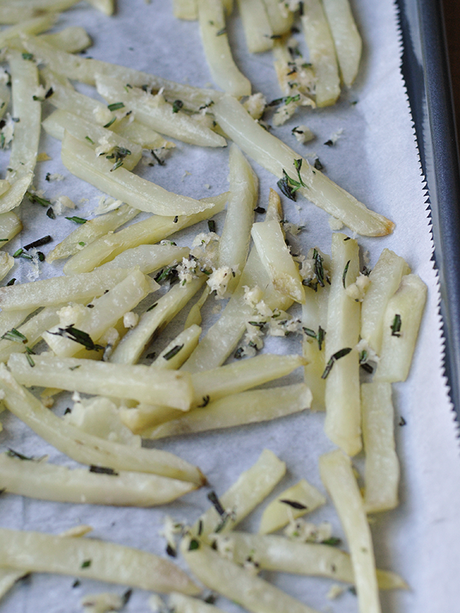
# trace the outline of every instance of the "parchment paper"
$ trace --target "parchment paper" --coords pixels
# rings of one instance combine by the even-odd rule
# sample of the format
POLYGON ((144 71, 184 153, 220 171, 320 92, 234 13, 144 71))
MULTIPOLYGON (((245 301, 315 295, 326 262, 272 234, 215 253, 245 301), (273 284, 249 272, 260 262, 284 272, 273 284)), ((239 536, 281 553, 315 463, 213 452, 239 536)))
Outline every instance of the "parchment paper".
MULTIPOLYGON (((406 426, 396 426, 397 446, 402 468, 401 505, 397 510, 377 517, 372 525, 378 566, 398 571, 412 587, 407 593, 382 593, 382 610, 388 613, 427 613, 454 610, 458 601, 457 576, 460 565, 460 472, 457 432, 443 374, 437 278, 432 261, 432 247, 426 197, 405 90, 399 69, 401 50, 396 11, 391 0, 354 0, 353 9, 364 40, 363 64, 356 84, 334 107, 313 112, 303 111, 275 133, 302 155, 317 153, 330 177, 372 208, 396 222, 395 234, 381 239, 359 239, 360 244, 370 252, 372 266, 385 246, 403 256, 429 287, 428 302, 409 381, 394 386, 396 425, 403 416, 406 426), (292 127, 305 122, 318 136, 309 146, 299 145, 291 134, 292 127), (344 132, 333 148, 322 144, 341 128, 344 132)), ((84 25, 95 41, 88 55, 148 71, 168 78, 200 86, 212 86, 202 52, 197 23, 174 20, 170 2, 155 0, 148 5, 142 0, 119 0, 118 14, 109 19, 83 2, 63 16, 58 25, 84 25)), ((192 439, 171 439, 157 444, 199 465, 218 494, 223 493, 244 469, 252 465, 266 446, 287 462, 288 476, 275 491, 281 491, 303 477, 321 489, 316 458, 333 447, 322 433, 324 415, 303 413, 280 421, 196 436, 192 439)), ((1 526, 57 533, 81 522, 94 526, 93 536, 163 554, 166 543, 157 535, 165 513, 191 523, 208 504, 205 491, 200 491, 169 507, 150 510, 59 504, 30 500, 11 495, 1 496, 1 526)), ((169 190, 197 197, 216 194, 227 189, 228 150, 202 150, 179 143, 166 166, 150 169, 143 174, 169 190)), ((25 584, 18 584, 0 606, 5 613, 72 613, 82 610, 79 601, 84 594, 110 590, 121 594, 125 589, 82 579, 80 587, 72 588, 73 577, 33 575, 25 584)), ((66 194, 78 204, 77 215, 89 217, 100 196, 95 189, 71 178, 59 159, 59 144, 44 136, 39 150, 48 152, 53 161, 38 164, 36 186, 45 189, 47 197, 66 194), (60 172, 67 178, 61 183, 47 183, 44 179, 46 172, 60 172)), ((254 91, 262 91, 269 101, 280 96, 270 54, 248 55, 238 16, 232 17, 228 29, 236 61, 253 83, 254 91)), ((326 599, 330 581, 268 574, 271 580, 319 611, 357 612, 357 598, 348 592, 334 602, 326 599)), ((293 241, 305 252, 314 245, 329 253, 331 232, 326 214, 305 201, 294 203, 284 201, 286 220, 306 225, 306 230, 293 241)), ((74 227, 62 218, 52 222, 39 206, 25 204, 21 209, 25 231, 7 247, 11 254, 20 246, 49 233, 55 240, 50 249, 74 227)), ((35 455, 50 454, 50 461, 74 465, 9 415, 4 413, 0 446, 35 455)), ((337 536, 343 535, 331 503, 311 515, 312 522, 331 521, 337 536)), ((136 589, 125 610, 142 613, 149 610, 146 593, 136 589)), ((264 206, 275 178, 256 166, 261 183, 259 205, 264 206)), ((298 337, 279 345, 268 343, 269 350, 292 352, 301 349, 298 337)), ((11 276, 27 282, 31 269, 28 262, 19 260, 11 276)), ((41 278, 60 273, 60 264, 42 265, 41 278)), ((256 530, 261 512, 257 510, 241 527, 256 530)), ((162 350, 180 324, 170 326, 157 347, 162 350)), ((177 235, 178 244, 189 244, 194 231, 177 235)), ((220 598, 217 604, 228 611, 241 610, 220 598)), ((67 404, 61 402, 54 410, 61 416, 67 404)), ((223 217, 218 218, 218 231, 222 229, 223 217)), ((300 371, 290 378, 300 380, 300 371)))

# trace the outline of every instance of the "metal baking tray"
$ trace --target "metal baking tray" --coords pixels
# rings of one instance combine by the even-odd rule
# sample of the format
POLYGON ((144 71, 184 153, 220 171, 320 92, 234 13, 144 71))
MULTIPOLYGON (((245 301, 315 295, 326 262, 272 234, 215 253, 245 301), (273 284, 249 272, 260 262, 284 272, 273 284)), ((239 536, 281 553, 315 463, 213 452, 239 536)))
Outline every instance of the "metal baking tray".
POLYGON ((458 143, 453 108, 453 103, 442 4, 439 0, 396 0, 400 13, 400 22, 404 49, 402 57, 402 72, 407 88, 420 155, 421 164, 426 180, 431 212, 432 232, 435 248, 434 259, 439 275, 441 298, 440 308, 443 320, 443 333, 445 341, 445 368, 450 390, 450 395, 459 420, 460 416, 460 186, 458 143))

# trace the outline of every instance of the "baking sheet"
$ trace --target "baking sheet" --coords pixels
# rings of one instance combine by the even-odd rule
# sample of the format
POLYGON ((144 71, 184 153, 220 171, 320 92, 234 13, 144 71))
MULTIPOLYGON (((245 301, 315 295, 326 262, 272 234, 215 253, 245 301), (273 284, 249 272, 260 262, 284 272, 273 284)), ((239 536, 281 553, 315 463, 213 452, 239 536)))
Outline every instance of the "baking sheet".
MULTIPOLYGON (((357 0, 352 4, 364 42, 363 68, 354 87, 343 95, 338 106, 298 116, 275 133, 301 154, 318 154, 329 177, 371 207, 396 222, 394 235, 381 239, 358 239, 362 247, 369 250, 372 266, 385 246, 402 255, 429 286, 429 298, 410 379, 394 388, 397 422, 402 415, 408 425, 396 428, 398 450, 402 464, 401 507, 376 519, 373 529, 378 566, 399 571, 413 588, 407 593, 382 594, 382 609, 393 613, 445 610, 456 601, 456 570, 459 566, 460 530, 456 515, 460 500, 458 489, 460 470, 454 422, 442 368, 443 341, 440 334, 439 291, 431 257, 433 249, 424 187, 406 94, 399 69, 401 50, 396 8, 391 1, 357 0), (297 124, 306 122, 317 135, 316 141, 304 148, 296 143, 289 131, 297 124), (344 132, 332 149, 322 144, 340 129, 344 132)), ((174 20, 169 2, 120 1, 117 16, 107 18, 82 3, 64 15, 59 25, 84 25, 96 42, 89 55, 195 85, 210 86, 210 78, 201 49, 197 23, 174 20)), ((333 447, 322 434, 323 414, 301 414, 273 423, 236 429, 232 432, 203 434, 192 439, 172 439, 158 444, 199 465, 218 494, 224 492, 242 470, 253 464, 265 446, 288 463, 288 476, 275 491, 279 492, 304 477, 321 489, 316 458, 333 447)), ((162 509, 110 509, 92 506, 56 504, 2 495, 2 526, 57 533, 81 522, 94 526, 93 536, 163 554, 165 545, 158 535, 164 513, 191 522, 209 505, 204 490, 162 509)), ((227 190, 227 150, 206 151, 179 144, 166 166, 146 169, 144 175, 166 188, 198 198, 227 190)), ((86 580, 73 589, 73 578, 33 575, 25 585, 19 584, 2 603, 2 612, 78 612, 81 595, 108 590, 122 593, 124 589, 86 580)), ((54 159, 38 166, 36 183, 50 197, 65 194, 74 199, 81 217, 89 216, 100 198, 95 189, 71 178, 59 160, 59 145, 44 136, 40 148, 54 159), (48 184, 44 181, 45 172, 57 172, 67 176, 64 182, 48 184)), ((262 91, 269 100, 279 97, 270 54, 248 56, 238 16, 229 23, 229 35, 236 60, 253 83, 254 91, 262 91)), ((316 609, 347 613, 357 610, 356 598, 348 592, 335 602, 326 600, 330 581, 270 575, 271 580, 316 609)), ((325 214, 305 202, 284 202, 286 219, 307 226, 297 240, 303 251, 314 245, 330 252, 331 231, 325 214)), ((8 415, 3 416, 2 449, 10 446, 28 455, 50 454, 50 461, 73 465, 8 415)), ((52 223, 37 206, 25 205, 21 210, 26 230, 9 246, 9 252, 49 232, 57 242, 72 229, 62 218, 52 223)), ((336 536, 341 536, 341 527, 330 504, 311 515, 312 522, 331 521, 336 536)), ((258 167, 254 167, 261 181, 260 203, 263 207, 276 180, 258 167)), ((135 589, 126 610, 148 612, 147 594, 135 589)), ((11 276, 26 282, 31 271, 29 262, 19 261, 11 276)), ((299 351, 300 340, 293 338, 281 347, 267 343, 276 351, 299 351)), ((42 265, 41 277, 57 274, 60 265, 42 265)), ((259 510, 243 523, 243 528, 257 529, 259 510)), ((230 612, 240 609, 222 599, 217 604, 230 612)), ((177 244, 190 244, 190 234, 178 234, 177 244)), ((166 345, 176 330, 172 325, 159 348, 166 345)), ((61 403, 55 411, 62 415, 66 405, 61 403)))

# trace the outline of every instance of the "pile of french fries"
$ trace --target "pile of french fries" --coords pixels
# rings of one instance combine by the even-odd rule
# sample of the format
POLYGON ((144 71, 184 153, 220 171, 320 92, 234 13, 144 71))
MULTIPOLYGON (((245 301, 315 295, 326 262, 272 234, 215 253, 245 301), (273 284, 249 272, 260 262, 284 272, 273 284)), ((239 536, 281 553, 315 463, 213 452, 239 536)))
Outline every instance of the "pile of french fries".
MULTIPOLYGON (((197 19, 212 80, 224 92, 181 84, 140 71, 77 55, 92 43, 82 28, 59 29, 59 12, 76 5, 76 0, 5 0, 0 3, 0 40, 11 81, 0 86, 1 145, 10 149, 8 171, 0 183, 0 239, 4 248, 22 229, 18 209, 25 198, 44 206, 52 219, 68 201, 51 202, 34 187, 42 132, 62 142, 61 159, 68 172, 110 197, 104 212, 89 220, 74 215, 75 230, 45 255, 48 263, 66 259, 64 275, 20 284, 10 281, 0 288, 0 395, 5 408, 59 452, 88 468, 71 468, 24 456, 6 436, 8 451, 0 454, 0 489, 11 494, 58 502, 147 507, 167 504, 207 484, 201 469, 162 448, 142 446, 143 442, 269 421, 310 409, 325 412, 325 434, 337 448, 319 458, 320 475, 340 518, 350 553, 337 548, 327 526, 309 524, 301 517, 327 503, 324 495, 304 479, 275 496, 265 508, 258 535, 237 531, 235 527, 272 493, 286 473, 286 464, 267 449, 224 495, 208 494, 213 505, 191 525, 174 524, 167 534, 169 553, 180 553, 194 577, 210 589, 253 612, 291 611, 308 613, 314 610, 257 576, 264 570, 325 577, 354 585, 362 613, 380 612, 379 589, 406 589, 405 581, 393 572, 376 569, 368 515, 392 509, 398 505, 399 464, 395 449, 391 384, 407 379, 426 300, 426 286, 402 258, 385 248, 372 271, 363 266, 356 234, 378 238, 393 231, 394 224, 353 197, 266 129, 254 114, 250 83, 233 62, 226 29, 234 7, 231 0, 173 0, 175 17, 197 19), (135 172, 147 150, 159 164, 176 146, 173 140, 208 149, 228 146, 229 192, 199 199, 173 193, 135 172), (334 232, 329 255, 312 245, 308 252, 294 255, 286 244, 286 226, 280 194, 272 189, 267 204, 259 201, 258 178, 247 158, 271 172, 282 195, 291 200, 302 196, 347 227, 353 236, 334 232), (262 351, 266 337, 296 335, 302 344, 298 354, 271 354, 262 351), (150 345, 168 324, 188 308, 184 326, 152 361, 150 345), (171 235, 207 220, 209 233, 198 233, 189 247, 176 246, 171 235), (60 418, 50 409, 64 392, 73 392, 73 409, 60 418), (212 325, 203 320, 206 303, 216 298, 226 303, 212 325), (364 489, 359 488, 351 458, 365 450, 364 489), (301 368, 302 382, 286 384, 279 380, 301 368), (213 217, 226 209, 226 217, 219 236, 213 217), (78 83, 93 87, 93 97, 78 90, 78 83), (254 222, 254 211, 263 207, 263 220, 254 222), (294 304, 302 311, 299 318, 289 312, 294 304), (284 528, 285 536, 271 534, 284 528)), ((335 104, 342 84, 350 88, 358 71, 362 44, 347 0, 310 0, 300 3, 270 0, 238 1, 249 53, 273 50, 277 76, 284 96, 274 116, 275 126, 285 122, 301 107, 315 108, 335 104), (291 32, 299 17, 312 60, 308 63, 292 48, 291 32)), ((203 589, 175 564, 162 556, 86 537, 90 526, 57 535, 0 528, 0 597, 29 572, 48 572, 101 580, 170 595, 168 611, 185 612, 221 610, 203 600, 203 589)), ((36 263, 46 258, 39 249, 52 240, 45 236, 11 254, 1 251, 0 276, 6 278, 20 257, 36 263)), ((115 8, 112 0, 92 0, 88 3, 110 16, 115 8)))

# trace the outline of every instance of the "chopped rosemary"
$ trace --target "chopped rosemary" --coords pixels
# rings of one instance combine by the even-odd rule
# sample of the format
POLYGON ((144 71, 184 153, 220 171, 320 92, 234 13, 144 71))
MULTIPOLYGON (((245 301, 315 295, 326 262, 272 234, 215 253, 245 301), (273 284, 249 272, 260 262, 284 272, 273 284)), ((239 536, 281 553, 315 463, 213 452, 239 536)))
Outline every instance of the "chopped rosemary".
POLYGON ((1 336, 1 340, 2 339, 19 343, 26 344, 28 341, 27 337, 25 336, 15 328, 12 328, 12 329, 8 331, 1 336))
POLYGON ((183 102, 180 100, 175 100, 173 103, 172 107, 172 111, 174 114, 179 112, 183 107, 183 102))
POLYGON ((58 332, 53 332, 49 331, 50 334, 60 336, 67 338, 84 346, 86 349, 99 351, 104 349, 104 347, 100 345, 95 344, 88 333, 85 332, 76 328, 72 324, 64 328, 58 328, 58 332))
POLYGON ((24 253, 24 249, 22 248, 20 248, 13 254, 13 258, 22 258, 31 260, 33 259, 32 256, 24 253))
POLYGON ((53 238, 49 235, 47 235, 43 237, 24 246, 24 249, 28 251, 28 250, 42 246, 47 244, 53 241, 53 238))
POLYGON ((191 539, 189 545, 189 551, 191 551, 199 549, 200 545, 198 540, 194 539, 191 539))
POLYGON ((298 180, 294 179, 288 175, 285 169, 283 169, 283 177, 277 183, 282 193, 290 199, 294 201, 296 200, 296 191, 302 187, 308 187, 304 182, 301 177, 300 173, 303 160, 301 158, 294 160, 294 166, 297 172, 298 180))
POLYGON ((26 461, 34 461, 34 459, 35 458, 26 456, 10 448, 9 447, 6 453, 7 456, 26 461))
POLYGON ((94 142, 89 136, 85 136, 85 140, 87 140, 90 144, 94 145, 95 144, 94 142))
POLYGON ((308 507, 299 502, 285 499, 281 499, 280 502, 286 504, 291 507, 297 510, 304 510, 308 509, 308 507))
POLYGON ((405 426, 407 423, 405 419, 403 418, 405 417, 400 416, 400 419, 398 423, 399 426, 405 426))
POLYGON ((332 355, 327 364, 323 373, 321 377, 322 379, 326 379, 332 369, 333 366, 335 362, 341 358, 342 358, 349 354, 352 350, 351 348, 343 348, 332 355))
POLYGON ((29 364, 32 368, 35 366, 35 362, 32 357, 32 355, 35 355, 35 352, 29 347, 26 346, 26 358, 29 364))
POLYGON ((254 209, 254 213, 255 212, 259 214, 264 214, 266 213, 266 209, 262 207, 258 206, 254 209))
POLYGON ((218 514, 222 517, 226 514, 226 512, 221 503, 217 495, 214 491, 212 491, 208 493, 207 497, 208 499, 213 505, 218 514))
POLYGON ((342 279, 343 288, 346 289, 346 278, 350 262, 352 261, 350 260, 348 260, 346 264, 343 272, 342 279))
POLYGON ((91 566, 92 560, 90 559, 86 560, 84 560, 81 565, 81 569, 88 568, 91 566))
POLYGON ((180 345, 177 345, 175 346, 163 356, 165 360, 169 360, 176 356, 181 350, 184 346, 184 344, 180 345))
POLYGON ((49 207, 47 211, 46 210, 46 214, 50 219, 55 220, 56 218, 56 216, 52 207, 49 207))
POLYGON ((177 557, 177 552, 175 548, 173 548, 168 542, 166 549, 166 553, 171 557, 177 557))
POLYGON ((225 32, 227 32, 225 27, 222 28, 216 32, 216 36, 221 36, 223 35, 227 33, 225 32))
POLYGON ((11 280, 7 282, 6 286, 10 286, 14 285, 15 281, 16 283, 16 278, 11 278, 13 279, 9 279, 11 280))
POLYGON ((209 404, 210 400, 210 396, 208 395, 206 395, 202 397, 203 403, 199 405, 198 404, 198 408, 202 408, 206 407, 209 404))
POLYGON ((108 123, 103 126, 104 128, 108 128, 111 127, 116 120, 116 117, 113 117, 108 123))
POLYGON ((395 314, 395 316, 393 322, 391 326, 392 333, 390 334, 393 336, 399 337, 402 335, 400 334, 402 322, 401 317, 399 314, 395 314))
POLYGON ((22 53, 22 57, 24 60, 33 61, 34 61, 34 55, 32 53, 24 52, 22 53))
POLYGON ((122 606, 124 607, 129 601, 131 597, 132 593, 132 589, 130 588, 123 593, 122 598, 122 606))
POLYGON ((119 472, 118 474, 114 469, 107 467, 103 467, 94 465, 90 465, 89 472, 100 474, 104 474, 114 476, 118 476, 119 472))
POLYGON ((65 219, 72 221, 75 223, 80 224, 85 224, 88 220, 77 216, 73 216, 71 217, 65 217, 65 219))
POLYGON ((215 233, 216 231, 216 224, 214 220, 210 219, 207 223, 209 232, 211 232, 215 233))
POLYGON ((314 168, 321 171, 322 169, 323 171, 324 167, 319 158, 317 156, 314 161, 314 168))
POLYGON ((117 169, 122 166, 125 158, 129 155, 131 155, 131 151, 123 147, 115 146, 112 153, 106 156, 106 159, 110 160, 114 160, 114 164, 110 171, 111 172, 117 169))
POLYGON ((321 544, 326 544, 324 545, 332 546, 336 547, 341 545, 342 541, 340 538, 336 537, 331 537, 322 541, 321 540, 321 544))
POLYGON ((119 110, 125 107, 124 103, 122 102, 115 102, 117 103, 112 103, 108 105, 107 106, 108 110, 112 112, 119 110))
POLYGON ((36 203, 44 207, 48 207, 52 205, 50 201, 35 194, 27 190, 26 195, 32 203, 36 203))

